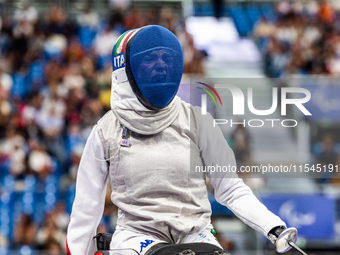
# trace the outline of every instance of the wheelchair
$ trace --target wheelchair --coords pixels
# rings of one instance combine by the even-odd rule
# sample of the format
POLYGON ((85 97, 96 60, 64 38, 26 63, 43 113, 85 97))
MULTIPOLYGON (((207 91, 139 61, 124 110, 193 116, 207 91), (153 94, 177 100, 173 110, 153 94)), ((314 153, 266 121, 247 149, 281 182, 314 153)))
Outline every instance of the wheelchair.
POLYGON ((97 250, 94 255, 231 255, 225 251, 217 246, 209 243, 194 243, 178 244, 158 243, 152 246, 148 249, 140 253, 138 251, 131 249, 120 249, 110 250, 110 245, 112 234, 100 233, 94 237, 96 241, 97 250))

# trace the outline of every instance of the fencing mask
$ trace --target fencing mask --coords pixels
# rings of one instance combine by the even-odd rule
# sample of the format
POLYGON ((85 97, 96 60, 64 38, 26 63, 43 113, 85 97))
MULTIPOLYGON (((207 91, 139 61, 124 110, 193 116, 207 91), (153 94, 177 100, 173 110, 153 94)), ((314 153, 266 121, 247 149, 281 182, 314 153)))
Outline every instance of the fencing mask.
POLYGON ((169 104, 175 96, 178 90, 183 71, 183 55, 180 43, 175 35, 167 29, 160 26, 152 25, 128 31, 119 38, 113 49, 112 59, 114 71, 121 68, 125 68, 126 74, 133 92, 141 103, 147 108, 151 110, 160 110, 169 104))

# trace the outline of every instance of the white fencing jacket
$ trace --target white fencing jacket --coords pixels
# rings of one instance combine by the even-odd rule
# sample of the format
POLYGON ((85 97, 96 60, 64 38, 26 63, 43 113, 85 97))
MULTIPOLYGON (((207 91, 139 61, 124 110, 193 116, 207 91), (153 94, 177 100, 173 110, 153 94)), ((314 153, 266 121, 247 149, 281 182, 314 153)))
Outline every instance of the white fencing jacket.
MULTIPOLYGON (((67 241, 70 254, 93 255, 95 251, 93 237, 103 214, 107 180, 109 179, 112 191, 111 200, 119 208, 117 225, 141 232, 151 233, 170 243, 180 243, 187 235, 200 232, 210 223, 211 207, 208 199, 204 173, 195 173, 196 166, 236 166, 235 158, 219 127, 213 127, 211 115, 202 116, 198 107, 193 107, 176 97, 169 105, 159 112, 150 111, 143 107, 134 96, 123 72, 119 69, 113 73, 112 94, 111 102, 112 108, 98 123, 92 130, 85 147, 78 171, 76 186, 76 194, 67 235, 67 241), (129 146, 120 146, 123 127, 127 127, 130 131, 128 136, 129 146)), ((285 224, 281 219, 269 211, 235 173, 212 174, 208 173, 215 191, 215 197, 218 202, 226 206, 245 223, 266 236, 273 227, 285 224)))

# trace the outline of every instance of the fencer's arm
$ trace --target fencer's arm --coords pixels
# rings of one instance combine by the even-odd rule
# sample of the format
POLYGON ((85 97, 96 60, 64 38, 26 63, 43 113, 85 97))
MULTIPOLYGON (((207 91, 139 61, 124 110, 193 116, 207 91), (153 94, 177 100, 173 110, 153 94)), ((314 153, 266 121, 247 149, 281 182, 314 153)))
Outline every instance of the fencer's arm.
MULTIPOLYGON (((270 230, 277 226, 286 226, 282 220, 267 209, 255 196, 248 186, 244 184, 243 180, 239 178, 236 173, 226 173, 222 175, 213 173, 215 174, 208 174, 211 180, 211 183, 214 188, 216 201, 223 205, 228 207, 233 213, 245 223, 254 229, 267 237, 270 230)), ((198 145, 200 149, 202 157, 206 166, 216 166, 217 164, 220 166, 236 166, 235 157, 233 152, 224 137, 218 125, 213 128, 213 119, 209 113, 208 115, 202 116, 199 134, 198 145)))
POLYGON ((88 139, 84 149, 77 174, 76 187, 76 194, 73 206, 67 233, 67 238, 68 254, 76 255, 80 254, 89 255, 93 255, 95 251, 95 242, 93 238, 96 234, 96 230, 99 224, 103 214, 108 174, 108 168, 107 163, 104 159, 104 150, 99 137, 96 131, 96 127, 94 127, 88 139))

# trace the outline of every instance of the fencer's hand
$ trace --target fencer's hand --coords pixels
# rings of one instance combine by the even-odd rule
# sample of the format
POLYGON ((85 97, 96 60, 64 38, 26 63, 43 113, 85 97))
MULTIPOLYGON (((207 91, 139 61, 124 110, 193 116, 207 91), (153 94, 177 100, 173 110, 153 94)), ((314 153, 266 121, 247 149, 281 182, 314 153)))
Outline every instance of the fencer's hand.
POLYGON ((284 226, 278 226, 274 228, 268 233, 268 239, 276 246, 276 250, 278 253, 282 253, 286 252, 291 249, 291 247, 288 242, 291 242, 295 243, 297 239, 298 235, 297 229, 292 227, 291 228, 287 228, 284 226))

